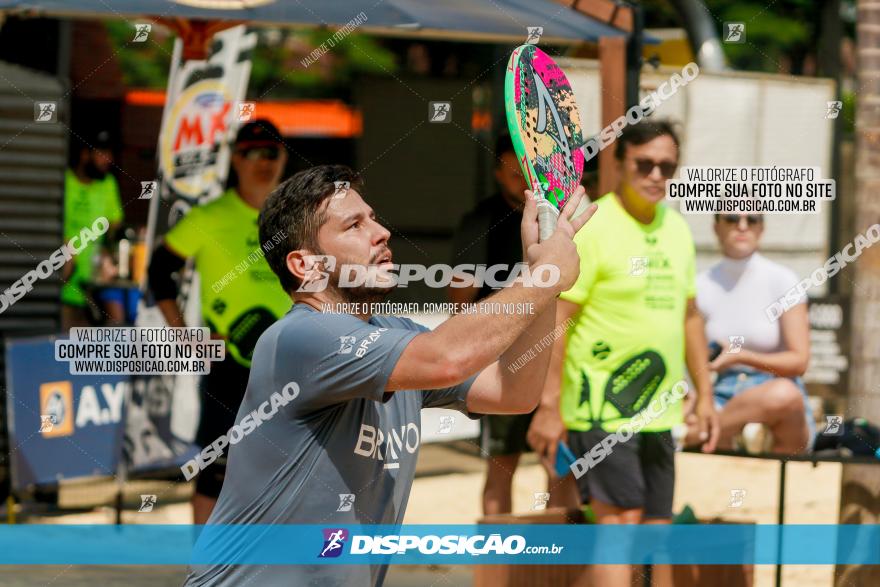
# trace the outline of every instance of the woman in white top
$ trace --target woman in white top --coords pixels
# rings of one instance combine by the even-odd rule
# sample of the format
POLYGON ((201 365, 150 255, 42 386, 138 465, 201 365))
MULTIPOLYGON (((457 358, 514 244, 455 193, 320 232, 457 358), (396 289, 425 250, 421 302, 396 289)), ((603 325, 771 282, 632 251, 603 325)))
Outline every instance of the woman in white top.
POLYGON ((724 258, 697 277, 697 304, 706 321, 706 334, 718 353, 708 367, 718 373, 714 389, 721 425, 720 447, 731 448, 733 439, 747 423, 761 423, 770 429, 773 439, 772 452, 792 454, 808 451, 811 444, 814 427, 801 376, 805 372, 809 359, 809 328, 806 299, 802 293, 797 302, 781 315, 768 309, 797 284, 798 278, 793 271, 764 257, 757 252, 764 225, 760 215, 716 215, 714 227, 724 258))

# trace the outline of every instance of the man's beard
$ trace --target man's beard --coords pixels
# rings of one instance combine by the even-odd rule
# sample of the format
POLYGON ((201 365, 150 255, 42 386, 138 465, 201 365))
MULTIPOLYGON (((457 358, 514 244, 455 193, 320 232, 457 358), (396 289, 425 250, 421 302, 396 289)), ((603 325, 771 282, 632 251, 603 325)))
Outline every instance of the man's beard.
POLYGON ((386 287, 378 287, 366 285, 361 285, 353 287, 338 288, 339 276, 337 272, 331 275, 328 289, 334 291, 342 303, 351 303, 368 304, 381 302, 387 298, 394 290, 394 286, 386 287))
MULTIPOLYGON (((327 289, 335 293, 342 303, 355 303, 364 304, 377 303, 386 299, 394 290, 396 285, 381 286, 371 283, 372 279, 376 274, 377 267, 373 264, 365 265, 369 276, 365 283, 355 286, 340 287, 341 273, 346 265, 364 265, 355 263, 339 262, 329 276, 327 289)), ((384 251, 375 257, 379 258, 386 252, 384 251)), ((380 276, 386 272, 379 270, 380 276)))
POLYGON ((85 175, 90 178, 94 180, 103 180, 106 176, 107 172, 102 170, 97 167, 93 161, 89 161, 85 164, 84 171, 85 175))

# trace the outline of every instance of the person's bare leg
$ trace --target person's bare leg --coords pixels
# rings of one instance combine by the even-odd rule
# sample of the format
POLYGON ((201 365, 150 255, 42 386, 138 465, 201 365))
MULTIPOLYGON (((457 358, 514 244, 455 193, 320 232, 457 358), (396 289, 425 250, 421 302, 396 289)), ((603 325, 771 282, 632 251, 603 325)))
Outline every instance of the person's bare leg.
MULTIPOLYGON (((642 517, 642 509, 624 509, 593 499, 590 503, 598 524, 639 524, 642 517)), ((593 585, 607 587, 630 587, 632 579, 632 565, 592 565, 593 585)))
POLYGON ((83 327, 90 326, 86 315, 85 309, 67 304, 62 304, 62 331, 67 332, 74 327, 83 327))
POLYGON ((118 302, 112 301, 110 302, 105 302, 104 307, 105 313, 107 317, 107 321, 106 322, 108 326, 121 326, 125 324, 125 310, 122 304, 118 302))
POLYGON ((194 524, 199 525, 205 524, 210 516, 218 499, 194 492, 191 502, 193 509, 193 516, 194 524))
MULTIPOLYGON (((652 587, 673 587, 673 570, 671 565, 653 565, 651 571, 652 587)), ((671 520, 667 518, 645 518, 642 523, 648 525, 653 524, 670 524, 671 520)))
POLYGON ((730 439, 741 431, 744 425, 750 422, 759 422, 769 426, 774 439, 773 452, 785 454, 795 454, 804 450, 808 442, 808 430, 805 418, 803 395, 793 381, 787 378, 776 378, 742 392, 730 400, 719 414, 722 441, 730 439))
POLYGON ((512 480, 520 457, 520 453, 508 455, 495 456, 487 458, 487 467, 486 478, 483 493, 483 511, 484 515, 508 513, 512 512, 512 480))
POLYGON ((579 490, 574 475, 570 474, 561 479, 557 478, 548 478, 548 490, 550 497, 547 507, 560 507, 568 509, 577 509, 581 507, 579 490))

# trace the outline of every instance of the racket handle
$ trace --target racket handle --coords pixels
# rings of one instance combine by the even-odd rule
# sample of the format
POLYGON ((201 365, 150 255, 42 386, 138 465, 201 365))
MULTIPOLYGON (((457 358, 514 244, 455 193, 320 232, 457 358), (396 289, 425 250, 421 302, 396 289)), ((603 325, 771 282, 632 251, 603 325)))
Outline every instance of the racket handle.
POLYGON ((555 230, 558 215, 558 211, 549 201, 544 198, 539 198, 537 202, 537 206, 539 229, 539 240, 543 242, 551 237, 555 230))

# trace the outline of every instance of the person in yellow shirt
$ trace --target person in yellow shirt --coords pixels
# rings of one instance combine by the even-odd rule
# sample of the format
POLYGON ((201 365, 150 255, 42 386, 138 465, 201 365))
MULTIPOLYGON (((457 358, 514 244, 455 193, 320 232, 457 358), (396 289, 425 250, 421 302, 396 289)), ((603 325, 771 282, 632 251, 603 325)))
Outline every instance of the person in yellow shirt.
MULTIPOLYGON (((169 326, 185 326, 177 300, 177 287, 171 276, 184 266, 186 259, 193 258, 200 278, 200 299, 203 324, 211 329, 212 337, 225 339, 226 357, 221 363, 212 365, 210 373, 202 378, 200 392, 200 420, 194 443, 202 447, 208 446, 232 427, 247 386, 252 356, 257 340, 266 329, 291 308, 291 301, 266 261, 265 250, 283 241, 284 235, 272 235, 273 240, 260 243, 258 228, 259 212, 269 195, 278 186, 288 156, 278 129, 269 120, 258 120, 240 127, 233 150, 232 163, 237 183, 216 200, 194 208, 165 235, 162 244, 154 251, 149 268, 149 283, 157 304, 169 326)), ((193 500, 194 522, 201 525, 207 521, 220 493, 226 474, 226 448, 223 455, 198 474, 193 500)))
MULTIPOLYGON (((64 219, 64 241, 68 242, 85 227, 90 227, 99 217, 105 217, 110 225, 109 233, 124 219, 118 183, 110 171, 113 164, 110 135, 107 131, 99 131, 83 140, 77 135, 72 137, 72 166, 65 172, 64 219)), ((100 266, 109 260, 102 252, 103 237, 90 243, 66 264, 63 271, 65 281, 61 291, 63 330, 90 325, 89 314, 105 314, 103 309, 95 305, 88 292, 97 278, 100 266), (90 312, 89 305, 94 306, 90 312)))
MULTIPOLYGON (((557 324, 569 324, 567 335, 556 341, 542 400, 531 425, 527 439, 551 471, 560 442, 567 442, 578 461, 562 484, 576 480, 583 503, 589 503, 600 524, 663 523, 671 522, 674 481, 674 444, 670 429, 683 422, 681 398, 671 394, 682 391, 685 362, 696 386, 695 410, 705 451, 714 450, 719 430, 710 381, 703 320, 696 307, 695 250, 689 228, 681 216, 663 204, 666 180, 674 176, 679 159, 679 141, 670 123, 647 121, 626 128, 615 144, 621 179, 618 191, 601 196, 591 229, 577 234, 575 241, 581 261, 581 272, 575 286, 561 295, 557 305, 557 324)), ((631 570, 628 565, 596 565, 594 572, 595 584, 612 587, 630 585, 631 570)), ((655 584, 671 584, 671 568, 655 568, 655 584)))

